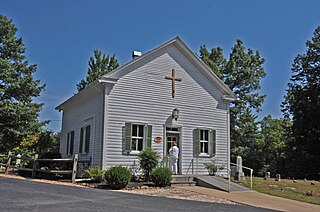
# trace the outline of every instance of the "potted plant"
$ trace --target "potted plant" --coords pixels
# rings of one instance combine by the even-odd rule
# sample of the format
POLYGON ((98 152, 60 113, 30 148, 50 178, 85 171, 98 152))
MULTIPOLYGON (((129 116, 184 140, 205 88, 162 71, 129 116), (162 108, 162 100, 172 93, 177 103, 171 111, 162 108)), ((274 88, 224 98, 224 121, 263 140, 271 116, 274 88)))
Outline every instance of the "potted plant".
POLYGON ((216 163, 215 159, 211 159, 211 160, 205 163, 204 164, 205 168, 208 170, 209 174, 209 175, 213 175, 214 176, 217 171, 218 167, 216 163))

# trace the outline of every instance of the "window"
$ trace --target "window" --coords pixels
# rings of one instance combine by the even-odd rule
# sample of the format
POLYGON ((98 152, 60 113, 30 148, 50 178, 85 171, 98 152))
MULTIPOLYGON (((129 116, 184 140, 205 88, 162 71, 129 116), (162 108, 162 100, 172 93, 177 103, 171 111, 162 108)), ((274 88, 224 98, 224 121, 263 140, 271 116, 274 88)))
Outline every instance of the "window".
POLYGON ((80 140, 79 149, 79 153, 89 153, 90 142, 91 138, 91 126, 89 125, 85 127, 82 127, 80 130, 80 140))
POLYGON ((212 129, 202 129, 196 128, 198 129, 194 129, 193 134, 193 153, 194 157, 204 156, 208 156, 213 157, 216 153, 216 130, 212 129))
POLYGON ((151 147, 152 135, 152 127, 151 125, 143 124, 135 124, 128 122, 126 124, 125 122, 124 132, 123 153, 128 154, 133 154, 137 153, 147 147, 151 147))
POLYGON ((141 151, 143 149, 144 133, 144 125, 137 125, 133 124, 132 127, 132 143, 131 150, 134 151, 141 151))
POLYGON ((209 130, 200 130, 200 154, 209 154, 209 147, 208 149, 209 143, 209 130))
POLYGON ((70 131, 72 132, 68 132, 67 135, 67 148, 66 153, 67 155, 71 155, 73 154, 74 144, 74 131, 70 131))

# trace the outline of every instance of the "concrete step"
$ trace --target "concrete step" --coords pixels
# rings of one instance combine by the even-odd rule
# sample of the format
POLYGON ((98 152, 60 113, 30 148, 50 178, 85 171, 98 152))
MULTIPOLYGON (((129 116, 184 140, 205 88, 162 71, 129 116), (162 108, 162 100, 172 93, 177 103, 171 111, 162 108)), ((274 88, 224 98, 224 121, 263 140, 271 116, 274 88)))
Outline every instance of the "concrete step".
POLYGON ((173 175, 172 178, 171 184, 174 185, 188 185, 188 186, 192 185, 196 185, 196 181, 194 181, 194 176, 192 175, 173 175))

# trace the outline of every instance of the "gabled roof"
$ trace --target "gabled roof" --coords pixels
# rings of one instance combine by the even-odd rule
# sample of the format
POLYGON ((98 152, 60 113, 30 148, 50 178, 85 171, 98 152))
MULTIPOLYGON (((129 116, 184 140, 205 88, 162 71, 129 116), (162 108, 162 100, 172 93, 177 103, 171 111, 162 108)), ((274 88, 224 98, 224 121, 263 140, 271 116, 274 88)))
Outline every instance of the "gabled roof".
POLYGON ((219 79, 201 59, 181 40, 179 36, 176 37, 157 47, 139 57, 136 58, 123 65, 104 75, 99 79, 97 80, 77 94, 73 96, 55 108, 57 110, 62 110, 64 105, 75 101, 78 97, 83 95, 83 93, 86 93, 86 90, 100 83, 112 83, 112 84, 116 83, 119 78, 120 78, 127 73, 123 71, 126 69, 140 61, 144 60, 162 49, 163 49, 170 45, 173 45, 179 49, 198 69, 210 80, 211 80, 224 95, 223 98, 227 101, 235 101, 239 98, 231 91, 229 87, 224 84, 224 82, 219 79))
POLYGON ((237 100, 237 96, 231 91, 229 87, 224 84, 224 82, 219 79, 210 69, 188 46, 187 46, 178 36, 174 38, 161 45, 146 53, 141 56, 134 59, 101 77, 100 82, 113 80, 117 80, 122 76, 126 74, 123 70, 133 65, 139 61, 143 60, 148 57, 149 57, 164 48, 165 48, 170 45, 175 45, 193 64, 198 67, 201 72, 208 78, 215 83, 216 86, 225 94, 227 99, 232 101, 233 100, 237 100))

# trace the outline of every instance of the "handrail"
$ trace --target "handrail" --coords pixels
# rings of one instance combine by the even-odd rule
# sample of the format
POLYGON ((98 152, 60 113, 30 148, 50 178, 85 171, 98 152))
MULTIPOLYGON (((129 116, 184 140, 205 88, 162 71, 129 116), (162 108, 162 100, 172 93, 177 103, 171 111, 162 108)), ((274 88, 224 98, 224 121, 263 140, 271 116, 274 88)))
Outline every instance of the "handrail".
MULTIPOLYGON (((250 170, 250 188, 252 191, 253 177, 253 169, 245 166, 240 166, 245 169, 250 170)), ((230 164, 238 166, 238 164, 230 162, 230 164)))
POLYGON ((191 164, 192 166, 192 174, 194 174, 194 158, 192 158, 189 165, 188 169, 186 173, 187 175, 189 172, 191 164))

